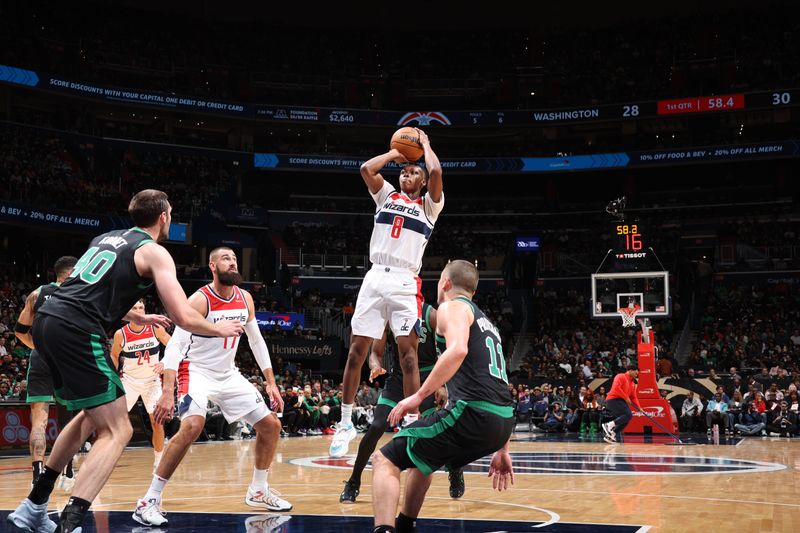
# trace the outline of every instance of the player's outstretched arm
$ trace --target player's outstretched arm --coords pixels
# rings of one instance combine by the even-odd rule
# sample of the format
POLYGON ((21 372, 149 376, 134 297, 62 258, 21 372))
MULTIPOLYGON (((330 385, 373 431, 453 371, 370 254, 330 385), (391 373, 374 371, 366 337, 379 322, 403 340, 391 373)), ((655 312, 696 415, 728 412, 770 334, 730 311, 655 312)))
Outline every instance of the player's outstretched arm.
POLYGON ((229 321, 221 321, 215 324, 210 323, 197 311, 190 306, 184 292, 177 279, 174 261, 168 252, 161 246, 155 243, 149 243, 140 247, 135 254, 135 262, 138 273, 142 276, 152 278, 155 283, 160 298, 175 323, 184 329, 199 335, 225 337, 239 336, 243 331, 243 327, 239 322, 229 321))
POLYGON ((439 357, 434 367, 428 377, 421 386, 418 392, 398 403, 389 414, 389 421, 391 425, 397 425, 402 417, 408 412, 419 407, 423 399, 434 393, 454 375, 463 362, 468 352, 469 332, 474 316, 465 303, 458 301, 451 301, 443 304, 439 307, 437 315, 437 330, 446 340, 446 349, 439 357))
POLYGON ((17 320, 17 323, 15 327, 15 336, 29 348, 33 349, 35 348, 32 336, 30 332, 34 316, 33 309, 36 301, 39 295, 39 288, 30 293, 26 299, 25 305, 17 320))
POLYGON ((428 194, 431 200, 436 203, 440 203, 443 190, 442 169, 438 157, 433 150, 431 146, 430 141, 426 133, 416 127, 419 137, 419 141, 423 148, 425 165, 428 172, 428 180, 427 184, 428 194))
POLYGON ((360 168, 361 175, 371 194, 375 196, 383 187, 384 183, 384 179, 380 173, 381 169, 387 164, 392 161, 406 161, 397 149, 393 149, 388 152, 374 157, 362 164, 360 168))

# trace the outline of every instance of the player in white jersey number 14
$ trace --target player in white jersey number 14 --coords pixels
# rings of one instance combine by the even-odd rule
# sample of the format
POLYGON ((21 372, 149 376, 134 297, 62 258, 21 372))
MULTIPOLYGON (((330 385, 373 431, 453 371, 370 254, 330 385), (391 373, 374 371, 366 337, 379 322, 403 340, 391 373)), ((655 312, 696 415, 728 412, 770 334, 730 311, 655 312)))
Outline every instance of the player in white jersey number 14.
POLYGON ((161 526, 168 522, 160 511, 162 491, 191 445, 204 429, 208 402, 216 403, 229 423, 242 419, 253 426, 257 434, 254 452, 254 469, 252 481, 245 497, 246 505, 270 511, 288 511, 293 507, 268 486, 268 471, 276 453, 281 425, 275 413, 283 411, 283 402, 276 384, 267 347, 256 322, 252 295, 238 287, 242 280, 238 271, 236 255, 230 248, 220 247, 210 252, 209 265, 213 278, 212 283, 201 288, 189 298, 190 305, 206 317, 209 322, 234 321, 243 323, 251 350, 265 377, 265 391, 272 406, 267 406, 264 397, 239 371, 234 362, 240 337, 216 338, 192 335, 180 328, 176 329, 165 352, 162 394, 155 409, 156 423, 172 418, 174 406, 174 387, 177 373, 178 381, 178 414, 181 419, 180 430, 169 442, 146 495, 138 501, 133 516, 135 521, 148 526, 161 526))
MULTIPOLYGON (((158 466, 164 447, 164 426, 156 423, 153 414, 155 406, 161 394, 161 375, 163 371, 163 365, 159 360, 161 345, 166 346, 171 337, 163 328, 153 325, 140 325, 132 322, 115 332, 110 355, 116 371, 121 369, 121 378, 125 391, 127 406, 129 413, 141 396, 150 419, 152 430, 152 442, 154 450, 154 468, 158 466), (120 369, 120 357, 123 363, 120 369)), ((145 315, 144 301, 140 300, 131 308, 134 313, 145 315)))
MULTIPOLYGON (((425 168, 415 164, 404 164, 399 175, 400 192, 384 179, 380 172, 391 161, 406 163, 402 155, 395 149, 371 159, 361 166, 361 174, 376 205, 369 255, 372 268, 367 272, 360 290, 351 324, 352 331, 351 342, 343 379, 342 415, 329 450, 331 457, 341 457, 347 453, 348 445, 356 433, 351 420, 353 403, 360 379, 361 371, 373 339, 380 339, 388 322, 397 342, 403 375, 403 391, 407 398, 421 387, 417 362, 417 348, 422 306, 421 281, 417 275, 421 267, 423 254, 436 221, 444 206, 444 198, 441 166, 428 137, 423 131, 417 130, 424 153, 425 168)), ((406 418, 407 423, 415 420, 419 413, 413 412, 406 418)))

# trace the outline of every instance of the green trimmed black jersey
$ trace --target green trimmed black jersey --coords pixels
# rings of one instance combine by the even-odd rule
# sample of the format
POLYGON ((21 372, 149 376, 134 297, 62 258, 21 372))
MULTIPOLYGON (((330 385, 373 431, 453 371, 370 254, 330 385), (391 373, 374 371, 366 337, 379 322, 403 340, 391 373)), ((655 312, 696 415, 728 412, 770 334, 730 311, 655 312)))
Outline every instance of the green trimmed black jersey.
MULTIPOLYGON (((447 383, 450 405, 455 405, 458 400, 473 401, 487 401, 500 406, 512 406, 512 400, 508 385, 504 355, 498 330, 477 306, 469 299, 457 296, 456 300, 460 300, 468 304, 473 312, 474 320, 469 331, 468 352, 460 367, 447 383)), ((445 339, 436 334, 436 344, 440 354, 446 350, 445 339)))
POLYGON ((51 283, 44 285, 40 286, 38 290, 38 295, 33 307, 33 312, 37 313, 40 308, 51 296, 59 287, 59 283, 51 283))
MULTIPOLYGON (((422 317, 417 352, 419 372, 429 372, 435 364, 438 357, 434 337, 435 333, 432 328, 429 321, 430 313, 434 308, 427 303, 423 302, 422 307, 422 317)), ((402 367, 400 366, 399 355, 395 349, 391 371, 398 375, 402 375, 402 367)))
POLYGON ((140 246, 155 241, 141 228, 132 228, 127 230, 117 230, 106 233, 93 239, 89 248, 78 261, 71 274, 40 308, 39 314, 55 316, 85 331, 105 335, 111 330, 116 328, 119 322, 152 285, 152 281, 141 277, 137 272, 134 259, 135 252, 140 246))

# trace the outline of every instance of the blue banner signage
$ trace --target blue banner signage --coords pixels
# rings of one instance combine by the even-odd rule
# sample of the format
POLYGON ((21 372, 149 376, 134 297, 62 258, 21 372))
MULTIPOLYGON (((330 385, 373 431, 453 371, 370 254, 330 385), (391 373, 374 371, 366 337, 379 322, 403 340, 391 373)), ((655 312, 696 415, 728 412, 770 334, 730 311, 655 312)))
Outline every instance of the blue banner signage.
MULTIPOLYGON (((552 157, 441 159, 442 168, 451 173, 543 173, 671 165, 691 163, 719 162, 760 159, 800 157, 800 141, 789 140, 779 142, 682 149, 658 150, 552 157)), ((267 153, 255 153, 253 162, 255 167, 270 170, 308 170, 339 172, 358 169, 366 159, 346 156, 310 155, 294 155, 267 153)), ((391 161, 385 168, 398 171, 400 167, 391 161)))
POLYGON ((534 252, 539 251, 540 247, 540 237, 530 237, 518 236, 515 240, 515 250, 518 252, 534 252))
POLYGON ((132 224, 129 218, 111 215, 102 215, 73 212, 24 205, 0 200, 0 221, 31 226, 44 226, 54 229, 59 229, 97 234, 116 229, 131 228, 132 224))
POLYGON ((272 330, 276 326, 285 331, 292 331, 298 324, 301 328, 305 326, 304 314, 300 313, 282 313, 256 312, 256 318, 259 328, 272 330))

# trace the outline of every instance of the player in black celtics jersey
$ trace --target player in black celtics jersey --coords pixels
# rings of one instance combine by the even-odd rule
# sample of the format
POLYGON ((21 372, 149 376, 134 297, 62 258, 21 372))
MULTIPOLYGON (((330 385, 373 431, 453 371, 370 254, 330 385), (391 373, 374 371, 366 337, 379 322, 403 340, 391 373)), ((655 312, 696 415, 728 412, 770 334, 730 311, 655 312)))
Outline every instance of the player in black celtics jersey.
MULTIPOLYGON (((344 489, 340 496, 340 503, 354 503, 359 493, 362 473, 379 440, 389 427, 388 414, 404 397, 402 371, 396 350, 389 375, 386 380, 383 390, 374 411, 374 420, 359 444, 358 452, 350 478, 345 483, 344 489)), ((438 359, 434 337, 436 326, 436 309, 424 302, 421 310, 423 319, 419 337, 418 352, 418 361, 421 383, 425 380, 438 359)), ((382 367, 383 356, 387 340, 387 332, 382 338, 373 342, 369 357, 370 381, 386 372, 382 367)), ((447 401, 446 389, 442 387, 426 398, 420 406, 420 418, 434 413, 438 405, 444 405, 447 401)), ((465 491, 463 472, 459 469, 450 472, 450 496, 459 499, 465 491)))
MULTIPOLYGON (((44 459, 46 448, 46 430, 49 412, 49 404, 54 398, 53 380, 48 366, 36 350, 30 331, 37 311, 43 304, 68 277, 77 262, 77 258, 70 256, 63 256, 56 261, 54 267, 56 281, 39 287, 29 294, 24 307, 18 318, 15 333, 18 339, 32 350, 29 359, 27 378, 27 394, 26 403, 30 405, 31 417, 31 430, 29 440, 29 446, 32 463, 33 484, 44 469, 44 459)), ((64 490, 69 490, 74 479, 72 467, 72 459, 69 460, 61 479, 64 490)), ((62 427, 67 422, 65 418, 61 423, 62 427)))
POLYGON ((397 423, 408 410, 416 409, 424 399, 446 382, 449 395, 448 407, 403 429, 388 443, 372 456, 373 472, 373 501, 375 532, 414 531, 416 520, 431 482, 431 474, 443 466, 449 469, 460 468, 493 452, 489 473, 495 489, 503 490, 513 483, 513 469, 507 445, 515 422, 498 330, 471 300, 478 283, 478 271, 472 263, 459 260, 446 265, 439 280, 436 338, 440 354, 438 361, 418 392, 400 402, 389 414, 389 423, 397 423), (395 518, 400 492, 400 472, 409 469, 400 515, 395 518))
POLYGON ((244 327, 237 321, 222 321, 213 325, 191 307, 176 277, 175 264, 168 252, 156 242, 167 238, 171 219, 171 208, 166 194, 156 190, 144 190, 133 196, 128 209, 136 228, 112 231, 94 238, 89 248, 78 261, 69 277, 38 311, 31 332, 37 350, 49 366, 53 377, 56 400, 71 410, 81 410, 58 436, 44 470, 34 485, 29 495, 7 519, 22 530, 71 532, 80 527, 91 503, 108 479, 132 433, 120 378, 111 368, 107 334, 124 318, 139 324, 169 325, 169 319, 160 315, 145 315, 131 310, 133 304, 145 294, 154 283, 161 299, 176 324, 198 335, 228 337, 241 335, 244 327), (70 498, 55 525, 47 516, 47 504, 58 475, 89 435, 95 431, 96 439, 83 464, 70 498))

